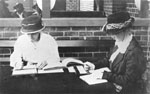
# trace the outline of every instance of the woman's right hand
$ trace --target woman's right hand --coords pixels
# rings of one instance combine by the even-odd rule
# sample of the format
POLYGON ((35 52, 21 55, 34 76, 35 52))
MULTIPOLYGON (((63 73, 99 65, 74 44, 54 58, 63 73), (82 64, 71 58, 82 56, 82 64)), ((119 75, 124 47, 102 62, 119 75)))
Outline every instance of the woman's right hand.
POLYGON ((95 65, 92 63, 87 61, 87 62, 84 63, 84 68, 85 70, 90 72, 91 71, 95 69, 95 65))
POLYGON ((20 62, 16 63, 16 64, 14 68, 15 70, 19 69, 17 70, 22 69, 23 69, 23 62, 20 62))

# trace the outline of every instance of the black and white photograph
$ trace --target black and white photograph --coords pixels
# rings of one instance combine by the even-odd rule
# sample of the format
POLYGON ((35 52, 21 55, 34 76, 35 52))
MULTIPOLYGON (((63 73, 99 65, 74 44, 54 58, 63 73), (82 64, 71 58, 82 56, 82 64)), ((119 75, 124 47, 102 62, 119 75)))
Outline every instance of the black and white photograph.
POLYGON ((0 94, 150 94, 150 0, 0 0, 0 94))

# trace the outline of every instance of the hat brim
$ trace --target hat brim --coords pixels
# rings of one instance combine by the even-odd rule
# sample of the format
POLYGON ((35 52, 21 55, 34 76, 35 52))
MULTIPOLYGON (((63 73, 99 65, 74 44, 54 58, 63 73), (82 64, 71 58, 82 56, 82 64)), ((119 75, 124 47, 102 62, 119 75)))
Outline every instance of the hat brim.
POLYGON ((106 32, 108 34, 114 35, 118 34, 122 32, 124 32, 125 27, 124 29, 123 27, 122 29, 115 29, 107 30, 103 31, 106 32))
POLYGON ((24 34, 29 34, 41 32, 44 28, 45 30, 45 26, 43 26, 43 27, 37 30, 31 30, 23 29, 23 26, 20 31, 20 32, 24 34))
POLYGON ((107 24, 105 24, 102 28, 102 30, 100 30, 108 34, 118 34, 122 32, 124 32, 124 30, 131 27, 131 26, 124 27, 119 29, 111 29, 107 30, 106 28, 107 24))
POLYGON ((106 28, 106 27, 109 23, 104 24, 101 30, 102 31, 107 33, 108 34, 117 34, 125 31, 123 30, 129 28, 133 25, 134 21, 134 18, 132 17, 131 16, 129 20, 130 20, 130 22, 128 21, 127 20, 125 24, 124 22, 124 24, 121 28, 107 29, 106 28))

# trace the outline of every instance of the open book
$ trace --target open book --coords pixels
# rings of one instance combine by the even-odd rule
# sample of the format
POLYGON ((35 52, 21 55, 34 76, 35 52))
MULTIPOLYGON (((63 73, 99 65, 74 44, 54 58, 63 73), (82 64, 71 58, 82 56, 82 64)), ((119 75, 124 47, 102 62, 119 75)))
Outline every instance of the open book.
POLYGON ((62 64, 64 64, 67 68, 70 73, 74 73, 78 71, 80 75, 81 74, 88 74, 87 70, 86 72, 85 70, 83 66, 84 66, 84 63, 80 60, 73 58, 66 58, 62 60, 62 64))
POLYGON ((109 69, 105 67, 105 68, 98 69, 93 71, 91 74, 87 75, 80 76, 80 80, 81 79, 87 83, 88 85, 92 85, 97 84, 109 82, 105 79, 102 79, 97 77, 97 76, 92 75, 93 73, 99 75, 101 74, 99 73, 103 73, 105 71, 111 71, 109 69))
POLYGON ((84 63, 80 60, 73 58, 66 58, 62 60, 62 64, 63 64, 67 67, 73 66, 84 65, 84 63))
POLYGON ((78 71, 80 75, 83 74, 88 74, 87 70, 86 72, 85 70, 83 66, 84 66, 84 63, 80 60, 73 58, 66 58, 62 60, 62 64, 64 64, 67 68, 70 73, 76 73, 78 71))
POLYGON ((87 73, 84 69, 83 67, 84 63, 80 60, 73 58, 67 58, 63 59, 61 63, 52 63, 54 64, 48 67, 44 67, 43 69, 37 69, 35 65, 25 66, 24 65, 23 69, 19 70, 13 70, 12 75, 24 75, 35 74, 50 73, 58 73, 63 72, 63 68, 67 68, 69 71, 70 72, 76 72, 75 68, 74 68, 76 65, 76 68, 79 72, 81 74, 87 74, 87 73))
POLYGON ((50 67, 46 67, 42 69, 38 69, 37 70, 36 65, 32 65, 24 66, 23 69, 14 69, 12 73, 12 75, 23 75, 36 74, 52 73, 59 73, 63 72, 63 68, 65 67, 63 64, 59 63, 55 64, 57 65, 53 65, 50 67))

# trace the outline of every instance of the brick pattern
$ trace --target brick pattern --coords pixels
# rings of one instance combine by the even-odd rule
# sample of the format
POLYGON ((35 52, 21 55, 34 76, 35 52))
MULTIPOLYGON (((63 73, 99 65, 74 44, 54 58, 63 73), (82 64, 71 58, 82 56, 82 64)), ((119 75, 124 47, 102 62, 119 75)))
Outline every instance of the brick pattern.
MULTIPOLYGON (((128 11, 129 12, 131 16, 136 17, 140 17, 144 14, 141 14, 140 10, 136 8, 138 7, 135 6, 135 4, 134 0, 104 0, 104 4, 103 8, 104 6, 104 10, 107 16, 108 15, 109 15, 115 12, 122 11, 128 11)), ((145 11, 147 10, 142 10, 145 11)))
MULTIPOLYGON (((97 40, 106 39, 111 40, 111 38, 110 37, 106 37, 106 34, 104 32, 100 32, 101 26, 97 27, 97 26, 95 27, 46 27, 44 30, 44 32, 51 35, 57 40, 97 40)), ((109 48, 99 48, 95 47, 91 48, 82 47, 76 48, 73 47, 69 48, 59 48, 60 56, 63 57, 95 57, 99 58, 99 55, 104 57, 107 53, 109 50, 109 48)), ((2 27, 4 28, 0 28, 0 39, 3 40, 3 39, 8 40, 16 40, 18 36, 20 36, 21 35, 20 30, 20 28, 8 27, 2 27)), ((12 52, 13 52, 13 48, 1 48, 0 51, 0 57, 9 57, 12 52)))
POLYGON ((136 1, 134 0, 125 0, 126 2, 133 3, 136 1))
POLYGON ((146 88, 147 94, 150 94, 150 25, 148 29, 148 33, 147 36, 148 34, 147 43, 147 58, 148 62, 147 65, 147 69, 144 76, 145 81, 146 85, 146 88))
POLYGON ((130 14, 131 16, 135 17, 139 17, 140 15, 139 16, 139 11, 135 5, 135 3, 127 3, 126 6, 127 6, 126 9, 130 14))
POLYGON ((125 0, 104 0, 104 7, 103 5, 106 16, 107 15, 109 15, 116 12, 120 11, 124 11, 125 9, 125 0))
MULTIPOLYGON (((44 32, 51 35, 57 40, 111 40, 111 38, 104 33, 99 30, 103 27, 101 26, 91 26, 69 27, 51 27, 49 26, 45 28, 44 32)), ((144 51, 145 55, 146 58, 147 56, 148 62, 147 70, 145 73, 144 78, 146 83, 147 89, 148 94, 150 93, 150 88, 149 90, 150 84, 150 28, 149 28, 146 26, 135 26, 132 28, 133 34, 138 41, 141 45, 144 51)), ((81 47, 77 48, 73 47, 68 47, 66 48, 59 48, 60 56, 63 57, 84 57, 88 58, 89 57, 93 57, 102 58, 106 56, 109 50, 109 48, 105 47, 98 48, 98 47, 89 48, 81 47)), ((0 39, 3 40, 5 39, 10 40, 15 40, 21 34, 20 31, 20 27, 0 27, 0 39)), ((0 48, 0 57, 9 57, 12 52, 13 52, 13 48, 0 48)))
MULTIPOLYGON (((94 27, 46 27, 44 31, 46 33, 51 35, 57 40, 110 40, 112 39, 103 32, 99 31, 102 27, 100 26, 96 26, 94 27)), ((92 48, 90 50, 86 48, 78 48, 78 50, 75 48, 60 48, 60 52, 61 56, 65 57, 67 56, 68 58, 70 54, 71 57, 72 55, 76 57, 84 56, 87 57, 91 57, 99 56, 96 54, 107 53, 109 50, 107 47, 105 51, 103 48, 92 48), (93 53, 91 50, 93 49, 93 53), (90 53, 92 54, 89 54, 90 53), (65 55, 66 54, 68 55, 65 55)), ((149 40, 147 36, 148 32, 147 33, 148 28, 146 27, 133 27, 133 29, 134 35, 139 42, 142 46, 144 50, 145 54, 145 55, 149 55, 149 53, 147 53, 147 41, 149 40)), ((18 36, 20 36, 20 28, 19 28, 3 27, 5 28, 0 28, 1 29, 0 34, 0 39, 6 39, 13 40, 17 39, 18 36)), ((3 57, 8 56, 13 50, 9 48, 5 49, 6 48, 1 48, 1 54, 0 56, 3 57), (5 50, 7 51, 2 51, 5 50)))
POLYGON ((149 13, 150 7, 149 8, 150 5, 150 1, 145 0, 141 0, 141 9, 138 9, 133 1, 130 1, 128 0, 126 4, 126 9, 130 14, 131 16, 138 17, 146 18, 150 17, 150 11, 149 13))

